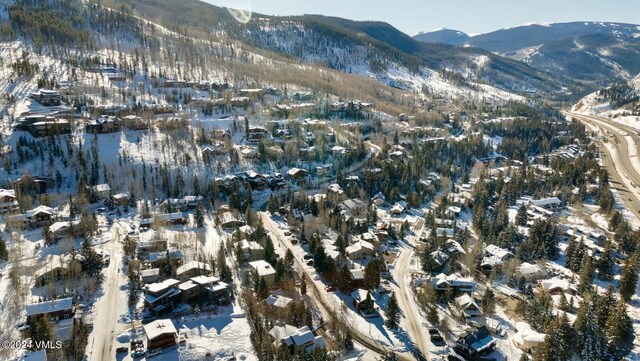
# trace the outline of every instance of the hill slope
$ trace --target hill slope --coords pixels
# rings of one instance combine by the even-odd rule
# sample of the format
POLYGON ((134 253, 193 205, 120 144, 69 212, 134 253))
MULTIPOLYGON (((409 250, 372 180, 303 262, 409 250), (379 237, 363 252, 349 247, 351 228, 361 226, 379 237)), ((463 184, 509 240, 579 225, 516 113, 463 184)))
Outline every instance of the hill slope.
POLYGON ((438 30, 427 32, 422 32, 414 36, 414 39, 425 42, 430 43, 439 43, 457 46, 461 46, 465 44, 470 39, 469 35, 463 32, 456 30, 443 28, 438 30))

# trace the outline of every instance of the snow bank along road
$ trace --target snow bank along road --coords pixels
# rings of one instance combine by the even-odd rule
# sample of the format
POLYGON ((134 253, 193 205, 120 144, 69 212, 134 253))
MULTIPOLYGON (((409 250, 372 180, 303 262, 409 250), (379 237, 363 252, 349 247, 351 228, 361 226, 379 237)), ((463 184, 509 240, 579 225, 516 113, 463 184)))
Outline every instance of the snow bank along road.
MULTIPOLYGON (((320 289, 318 285, 314 280, 307 267, 301 263, 299 257, 295 256, 294 260, 301 277, 305 277, 307 284, 309 294, 328 320, 328 314, 338 311, 332 308, 329 301, 326 297, 326 290, 320 289)), ((368 349, 376 353, 381 354, 391 352, 391 350, 377 343, 359 331, 348 323, 344 322, 336 317, 336 321, 341 323, 344 328, 349 330, 353 339, 368 349)), ((291 249, 295 255, 294 247, 289 240, 285 237, 283 232, 267 212, 260 212, 259 215, 266 230, 268 230, 275 239, 279 242, 282 247, 291 249)), ((403 353, 396 353, 399 360, 412 360, 415 358, 403 353)))
POLYGON ((614 138, 616 142, 604 142, 602 139, 598 141, 599 146, 604 153, 602 158, 605 166, 609 172, 612 182, 617 184, 617 188, 625 205, 633 213, 636 218, 640 218, 640 175, 640 162, 639 153, 640 137, 635 129, 618 124, 602 117, 565 112, 565 114, 583 123, 592 130, 596 130, 603 135, 607 135, 614 138), (620 189, 620 187, 626 188, 626 193, 624 189, 620 189))

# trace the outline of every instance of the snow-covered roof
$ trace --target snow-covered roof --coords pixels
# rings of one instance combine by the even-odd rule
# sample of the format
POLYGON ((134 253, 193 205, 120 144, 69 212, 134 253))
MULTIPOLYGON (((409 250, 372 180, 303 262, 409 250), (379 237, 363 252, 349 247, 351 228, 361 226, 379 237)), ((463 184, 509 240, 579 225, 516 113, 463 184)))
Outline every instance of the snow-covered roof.
POLYGON ((549 205, 559 204, 563 202, 559 198, 555 197, 549 197, 551 198, 546 198, 534 200, 531 200, 531 202, 534 206, 543 207, 549 205))
POLYGON ((145 287, 145 291, 147 291, 151 293, 156 293, 161 292, 169 288, 175 287, 176 285, 180 284, 180 281, 170 278, 160 282, 150 284, 145 287))
POLYGON ((60 311, 67 310, 71 310, 73 306, 73 300, 72 296, 67 298, 59 299, 38 303, 30 304, 26 306, 26 310, 27 316, 31 316, 43 314, 47 314, 60 311))
POLYGON ((292 298, 286 297, 281 289, 278 290, 273 292, 263 301, 273 307, 284 308, 288 306, 293 300, 292 298))
POLYGON ((249 264, 260 277, 271 275, 276 273, 275 269, 266 261, 264 260, 259 260, 255 261, 249 262, 249 264))
POLYGON ((168 319, 159 319, 161 320, 156 320, 148 324, 143 326, 146 335, 148 340, 151 341, 163 335, 168 334, 176 334, 177 332, 175 327, 172 321, 168 319))
POLYGON ((178 275, 180 275, 192 270, 196 269, 199 270, 211 271, 211 265, 193 260, 177 268, 176 273, 178 275))

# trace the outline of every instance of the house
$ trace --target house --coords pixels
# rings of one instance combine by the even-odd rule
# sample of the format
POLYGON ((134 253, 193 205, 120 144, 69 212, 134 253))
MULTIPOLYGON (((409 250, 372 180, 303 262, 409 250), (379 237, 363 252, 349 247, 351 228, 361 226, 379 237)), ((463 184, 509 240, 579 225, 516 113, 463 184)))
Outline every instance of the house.
POLYGON ((50 207, 42 205, 28 211, 24 215, 25 220, 28 224, 33 227, 37 227, 45 225, 49 225, 53 223, 54 215, 54 210, 50 207))
POLYGON ((180 295, 181 291, 178 287, 180 281, 173 279, 168 279, 161 282, 146 285, 144 289, 144 299, 145 307, 149 309, 153 314, 158 315, 171 311, 181 300, 180 295))
POLYGON ((358 288, 363 287, 364 285, 364 269, 362 268, 358 268, 356 269, 352 269, 350 270, 351 278, 351 286, 358 288))
POLYGON ((54 183, 54 179, 49 177, 37 176, 25 175, 15 181, 14 186, 15 189, 19 189, 21 193, 27 193, 33 195, 41 194, 46 193, 49 188, 53 187, 54 183))
POLYGON ((344 221, 364 214, 366 210, 366 206, 363 202, 356 198, 354 199, 349 199, 342 202, 337 205, 338 209, 344 221))
POLYGON ((39 137, 51 135, 67 134, 71 133, 71 124, 68 120, 56 118, 49 117, 45 120, 36 122, 26 125, 22 129, 28 131, 35 137, 39 137))
POLYGON ((159 268, 152 268, 150 269, 141 270, 140 272, 140 276, 143 282, 146 284, 154 283, 158 281, 159 279, 160 272, 159 268))
POLYGON ((61 104, 61 97, 59 91, 55 90, 45 89, 39 89, 38 91, 31 93, 30 97, 39 103, 45 106, 57 106, 61 104))
POLYGON ((390 214, 393 215, 398 215, 404 213, 405 209, 406 209, 407 205, 405 201, 397 201, 392 207, 390 211, 390 214))
POLYGON ((73 221, 64 221, 56 222, 50 225, 49 229, 52 239, 56 241, 65 238, 69 236, 71 237, 75 237, 74 231, 74 227, 78 226, 80 224, 80 220, 73 221))
POLYGON ((148 128, 148 122, 144 120, 140 117, 135 115, 128 115, 121 118, 121 124, 122 126, 131 130, 143 130, 148 128))
POLYGON ((375 249, 374 245, 366 241, 361 240, 345 248, 345 252, 348 257, 352 260, 356 260, 367 259, 375 255, 375 249))
POLYGON ((270 307, 283 310, 287 308, 290 303, 293 302, 293 299, 284 295, 284 291, 280 289, 272 292, 267 298, 262 301, 270 307))
POLYGON ((252 143, 258 143, 261 139, 265 139, 268 133, 266 129, 267 128, 254 126, 255 127, 249 127, 248 131, 246 134, 247 142, 252 143))
POLYGON ((107 115, 103 115, 94 120, 89 120, 85 127, 86 132, 93 134, 112 133, 116 132, 120 130, 120 122, 116 117, 107 115))
POLYGON ((249 262, 249 266, 251 267, 252 271, 256 273, 260 278, 265 280, 266 284, 269 285, 273 284, 275 281, 276 272, 274 268, 267 262, 262 260, 255 261, 249 262))
POLYGON ((295 180, 299 180, 303 179, 307 177, 308 173, 305 169, 295 168, 292 168, 287 171, 287 175, 290 179, 295 180))
POLYGON ((137 243, 137 251, 139 256, 143 258, 153 252, 167 251, 167 241, 164 239, 151 239, 153 240, 141 241, 137 243))
POLYGON ((371 200, 371 201, 374 205, 378 207, 381 206, 385 203, 385 196, 380 192, 379 191, 376 195, 375 194, 371 200))
POLYGON ((483 315, 482 311, 474 299, 468 294, 466 293, 454 299, 453 305, 449 306, 452 314, 458 317, 458 319, 463 320, 467 322, 479 321, 483 315))
POLYGON ((205 263, 196 261, 190 261, 185 264, 177 268, 176 273, 178 280, 185 281, 193 277, 203 275, 207 275, 211 273, 211 266, 205 263))
POLYGON ((184 256, 182 250, 177 249, 175 250, 149 253, 146 258, 146 259, 152 267, 156 267, 160 261, 167 259, 170 262, 176 267, 181 264, 184 256))
POLYGON ((121 193, 115 194, 111 197, 113 200, 115 205, 118 206, 123 206, 128 204, 130 197, 129 193, 124 192, 126 193, 121 193))
POLYGON ((175 346, 176 342, 177 331, 172 321, 168 319, 160 319, 143 326, 144 332, 147 339, 147 349, 150 350, 161 349, 175 346))
POLYGON ((34 272, 34 276, 35 284, 38 288, 44 286, 47 282, 52 281, 57 282, 69 272, 69 268, 64 264, 64 261, 61 256, 50 256, 43 266, 34 272))
POLYGON ((548 198, 544 198, 535 200, 530 200, 529 204, 534 207, 541 208, 553 212, 558 212, 562 210, 564 206, 564 204, 559 198, 555 197, 548 198))
POLYGON ((516 275, 518 278, 522 277, 528 282, 532 282, 537 281, 547 276, 547 273, 543 265, 538 264, 534 264, 523 262, 516 271, 516 275))
POLYGON ((512 338, 511 340, 514 346, 526 352, 530 352, 534 349, 540 347, 544 342, 546 335, 542 333, 537 332, 531 329, 530 325, 524 322, 516 322, 516 328, 518 331, 512 338))
POLYGON ((30 304, 26 306, 27 321, 29 322, 32 318, 41 315, 43 315, 52 320, 58 320, 71 318, 74 313, 73 300, 72 296, 67 298, 56 299, 39 303, 30 304))
POLYGON ((456 292, 471 292, 475 291, 476 287, 476 282, 469 278, 464 278, 456 274, 446 275, 443 273, 441 273, 436 276, 431 278, 431 283, 434 289, 438 291, 448 291, 450 290, 456 292))
POLYGON ((283 346, 287 348, 290 354, 299 354, 313 351, 317 349, 325 347, 324 339, 320 336, 314 336, 313 332, 306 326, 299 328, 286 324, 283 326, 275 326, 269 331, 269 335, 274 339, 274 344, 277 346, 283 346))
POLYGON ((328 193, 337 194, 335 195, 340 195, 344 194, 344 191, 339 184, 335 183, 333 183, 326 187, 327 193, 328 193))
POLYGON ((186 223, 186 219, 185 215, 181 212, 175 212, 171 213, 158 214, 154 216, 154 220, 160 224, 165 225, 173 225, 182 224, 186 223))
POLYGON ((241 227, 247 224, 246 223, 241 215, 234 212, 226 212, 218 215, 219 223, 221 226, 227 229, 232 229, 241 227))
POLYGON ((492 352, 497 342, 491 335, 488 329, 484 326, 483 326, 474 331, 461 335, 454 345, 454 351, 473 357, 480 355, 485 355, 492 352))
POLYGON ((111 188, 108 184, 104 183, 105 184, 100 184, 93 186, 89 188, 90 192, 95 195, 98 199, 105 199, 109 196, 111 192, 111 188))
POLYGON ((494 270, 500 269, 503 263, 514 256, 511 252, 505 249, 492 244, 486 246, 484 250, 485 254, 480 264, 480 271, 487 275, 491 273, 494 270))
POLYGON ((46 351, 45 349, 41 349, 37 351, 26 351, 22 352, 20 356, 17 358, 13 360, 17 361, 47 361, 47 356, 46 351))
POLYGON ((536 290, 540 292, 546 292, 552 295, 567 293, 575 296, 578 292, 576 286, 571 283, 569 279, 552 278, 539 281, 536 286, 536 290))
POLYGON ((198 285, 200 289, 199 293, 206 299, 214 302, 219 305, 224 305, 228 304, 229 300, 229 285, 218 278, 213 276, 198 276, 190 278, 190 281, 198 285))
POLYGON ((352 292, 350 296, 351 296, 354 307, 366 318, 379 316, 375 311, 374 306, 374 302, 371 296, 368 291, 358 288, 352 292))
POLYGON ((264 248, 258 243, 254 241, 248 241, 244 239, 240 241, 240 247, 244 255, 244 260, 251 261, 260 260, 264 258, 264 248))
POLYGON ((20 208, 15 194, 15 190, 11 189, 0 189, 0 213, 3 213, 16 211, 20 208))
POLYGON ((315 170, 316 175, 320 177, 323 176, 329 176, 332 174, 333 166, 332 164, 324 164, 324 165, 316 167, 315 170))

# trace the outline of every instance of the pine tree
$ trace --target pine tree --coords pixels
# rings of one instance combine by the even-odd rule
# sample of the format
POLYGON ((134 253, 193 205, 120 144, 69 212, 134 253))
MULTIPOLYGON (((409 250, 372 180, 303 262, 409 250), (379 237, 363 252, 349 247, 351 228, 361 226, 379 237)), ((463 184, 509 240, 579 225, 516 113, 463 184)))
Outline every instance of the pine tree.
POLYGON ((603 333, 597 325, 593 303, 588 300, 584 300, 581 305, 574 326, 577 335, 576 340, 578 352, 581 360, 586 361, 596 361, 605 359, 607 352, 606 341, 603 333))
POLYGON ((544 342, 540 348, 539 351, 534 354, 534 361, 566 361, 571 359, 572 353, 572 348, 574 332, 565 313, 558 318, 553 320, 549 325, 546 331, 546 336, 544 342))
POLYGON ((527 220, 527 209, 525 205, 524 206, 524 202, 519 208, 516 215, 515 221, 516 225, 522 226, 526 226, 527 220))
POLYGON ((204 223, 204 216, 201 208, 203 207, 199 206, 196 209, 194 217, 196 225, 199 228, 203 227, 204 223))
POLYGON ((395 292, 392 292, 387 303, 387 308, 385 312, 386 319, 385 322, 385 326, 392 329, 397 329, 400 319, 400 310, 398 302, 396 297, 395 292))
POLYGON ((35 342, 43 342, 50 341, 54 340, 55 332, 52 327, 48 319, 45 315, 38 315, 31 320, 29 324, 30 325, 29 332, 31 340, 35 342))
POLYGON ((597 268, 599 278, 603 280, 612 280, 613 278, 616 261, 615 255, 612 246, 610 242, 607 242, 605 249, 598 263, 597 268))
POLYGON ((0 239, 0 261, 4 261, 8 260, 8 256, 9 256, 5 241, 4 240, 1 236, 0 239))
POLYGON ((580 272, 579 292, 584 293, 590 290, 592 286, 595 274, 595 262, 592 257, 587 255, 580 272))
POLYGON ((627 313, 627 307, 625 301, 619 300, 616 305, 615 308, 610 311, 610 315, 606 323, 606 331, 610 345, 611 345, 614 350, 618 350, 622 341, 629 338, 629 335, 633 334, 632 322, 627 313))
POLYGON ((620 294, 623 299, 628 302, 635 293, 638 280, 638 255, 636 254, 629 258, 623 268, 619 285, 620 289, 620 294))
POLYGON ((307 293, 307 286, 306 282, 304 278, 302 278, 300 286, 300 293, 303 295, 307 293))
POLYGON ((491 288, 487 288, 487 289, 484 294, 481 301, 482 308, 485 313, 486 314, 490 316, 494 314, 495 310, 495 295, 491 288))

